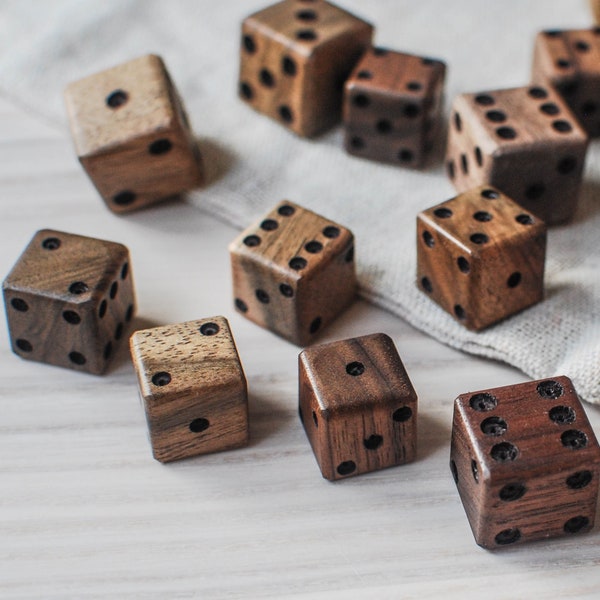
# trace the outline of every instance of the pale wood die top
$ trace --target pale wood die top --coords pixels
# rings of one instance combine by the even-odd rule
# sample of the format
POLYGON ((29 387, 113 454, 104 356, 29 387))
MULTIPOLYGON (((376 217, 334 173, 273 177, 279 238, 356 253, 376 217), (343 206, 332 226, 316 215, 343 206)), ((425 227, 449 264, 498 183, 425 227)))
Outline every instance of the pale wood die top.
POLYGON ((154 405, 195 398, 202 394, 218 396, 220 391, 229 391, 234 386, 238 385, 241 391, 245 390, 246 382, 235 343, 227 319, 221 316, 163 326, 137 331, 131 336, 130 347, 133 360, 137 372, 142 398, 154 405))
POLYGON ((72 133, 78 156, 83 157, 108 152, 133 139, 155 134, 170 129, 176 120, 176 109, 171 81, 161 58, 155 55, 146 55, 76 81, 68 85, 65 91, 65 98, 72 133))

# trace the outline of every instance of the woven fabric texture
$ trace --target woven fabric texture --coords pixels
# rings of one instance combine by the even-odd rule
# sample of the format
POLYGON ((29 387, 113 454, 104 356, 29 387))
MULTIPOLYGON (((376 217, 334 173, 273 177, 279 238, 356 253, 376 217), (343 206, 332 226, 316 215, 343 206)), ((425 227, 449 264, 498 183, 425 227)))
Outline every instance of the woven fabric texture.
MULTIPOLYGON (((70 81, 151 51, 163 57, 186 105, 206 159, 211 183, 188 196, 188 201, 242 228, 283 198, 293 200, 351 228, 357 237, 357 262, 363 296, 406 319, 416 327, 461 350, 505 361, 534 378, 563 374, 570 376, 584 399, 600 404, 600 151, 596 142, 590 148, 579 210, 572 222, 549 231, 545 301, 479 334, 465 330, 415 288, 415 215, 420 211, 455 195, 441 168, 441 141, 436 164, 424 171, 416 172, 366 161, 344 154, 340 127, 315 140, 302 140, 247 106, 236 97, 240 23, 245 16, 265 6, 265 0, 215 2, 207 0, 54 0, 50 2, 3 1, 0 13, 0 92, 29 110, 67 128, 61 90, 70 81)), ((375 44, 444 60, 448 66, 446 104, 458 93, 525 85, 529 80, 534 34, 546 28, 583 28, 593 25, 587 0, 505 0, 501 2, 425 0, 418 2, 403 0, 340 0, 339 4, 376 25, 375 44)))

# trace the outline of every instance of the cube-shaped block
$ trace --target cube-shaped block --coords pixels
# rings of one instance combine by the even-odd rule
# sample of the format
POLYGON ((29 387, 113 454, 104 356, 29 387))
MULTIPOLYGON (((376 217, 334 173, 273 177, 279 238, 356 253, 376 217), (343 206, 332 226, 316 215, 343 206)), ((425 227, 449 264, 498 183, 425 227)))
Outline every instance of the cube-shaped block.
POLYGON ((64 90, 72 134, 80 161, 109 208, 117 213, 134 210, 198 186, 203 180, 202 160, 181 100, 160 57, 153 55, 146 55, 72 83, 64 90))
POLYGON ((145 410, 154 457, 161 462, 168 462, 188 457, 245 446, 248 441, 248 409, 246 380, 228 322, 224 317, 216 317, 136 331, 131 337, 130 348, 145 410))
POLYGON ((135 312, 134 290, 129 253, 125 246, 112 242, 51 230, 41 230, 36 233, 3 283, 3 289, 10 337, 13 349, 20 357, 97 374, 104 373, 127 331, 135 312))
POLYGON ((323 0, 304 1, 300 0, 285 0, 268 7, 246 18, 242 25, 241 56, 239 83, 239 96, 258 111, 267 115, 301 136, 314 136, 340 121, 343 83, 364 50, 370 45, 373 29, 371 25, 340 8, 323 0))
POLYGON ((264 217, 247 229, 230 244, 234 297, 237 310, 252 321, 299 345, 307 345, 354 300, 357 287, 354 258, 354 236, 349 230, 291 202, 283 201, 264 217))
POLYGON ((498 190, 490 187, 480 187, 462 194, 448 201, 424 211, 417 216, 417 285, 460 323, 472 330, 481 330, 543 299, 546 240, 546 226, 541 220, 528 213, 498 190))
POLYGON ((411 167, 422 167, 434 143, 439 127, 446 67, 441 61, 374 47, 365 53, 346 82, 343 109, 345 136, 345 148, 350 154, 397 165, 411 167))
POLYGON ((379 333, 311 347, 303 351, 299 357, 299 413, 324 479, 334 480, 414 461, 416 453, 417 417, 417 396, 403 365, 393 342, 387 335, 379 333))
POLYGON ((461 394, 455 401, 450 466, 476 541, 481 546, 492 549, 515 543, 587 531, 594 526, 600 474, 600 448, 572 383, 566 376, 461 394))
POLYGON ((541 32, 536 36, 532 74, 532 81, 543 86, 553 86, 568 105, 582 127, 592 136, 600 136, 600 28, 579 30, 552 30, 541 32))
POLYGON ((577 207, 584 162, 588 141, 586 134, 559 95, 549 87, 535 86, 460 95, 454 100, 449 131, 446 161, 447 173, 458 192, 480 185, 488 184, 497 187, 527 210, 534 213, 549 225, 565 221, 572 217, 577 207))

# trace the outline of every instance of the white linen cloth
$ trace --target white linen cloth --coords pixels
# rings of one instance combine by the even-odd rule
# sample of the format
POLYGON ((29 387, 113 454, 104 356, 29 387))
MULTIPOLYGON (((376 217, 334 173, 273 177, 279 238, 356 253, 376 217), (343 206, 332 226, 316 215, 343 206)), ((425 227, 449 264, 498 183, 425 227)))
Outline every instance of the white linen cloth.
MULTIPOLYGON (((188 196, 192 203, 243 228, 281 199, 291 199, 351 228, 357 237, 357 261, 362 295, 453 347, 510 363, 534 378, 563 374, 570 376, 584 399, 600 404, 600 198, 599 143, 590 147, 580 207, 572 223, 552 228, 549 233, 545 301, 483 332, 475 333, 465 330, 415 287, 415 214, 455 195, 441 167, 440 151, 436 165, 421 173, 350 157, 343 152, 340 127, 315 140, 303 140, 253 110, 236 97, 240 23, 245 16, 269 4, 269 0, 224 1, 202 0, 59 0, 42 1, 2 0, 0 7, 0 93, 41 116, 67 127, 62 92, 67 82, 149 52, 162 55, 183 98, 206 160, 211 183, 188 196)), ((446 104, 458 93, 526 85, 529 79, 534 34, 548 28, 583 28, 593 25, 587 0, 453 0, 373 0, 339 0, 338 4, 376 25, 376 45, 442 59, 448 64, 446 104)))

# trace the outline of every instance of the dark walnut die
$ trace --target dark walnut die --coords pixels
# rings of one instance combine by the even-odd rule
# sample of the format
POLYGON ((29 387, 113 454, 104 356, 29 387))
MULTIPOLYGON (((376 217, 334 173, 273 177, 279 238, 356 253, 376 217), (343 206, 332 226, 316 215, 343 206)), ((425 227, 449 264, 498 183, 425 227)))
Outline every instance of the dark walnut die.
POLYGON ((464 193, 448 201, 420 213, 417 217, 417 284, 420 289, 465 327, 472 330, 481 330, 542 300, 544 292, 544 275, 546 244, 546 226, 541 220, 526 211, 497 189, 489 187, 480 187, 464 193))
POLYGON ((370 46, 373 30, 371 25, 331 3, 320 0, 307 1, 297 0, 286 0, 270 6, 246 18, 242 25, 239 84, 239 96, 256 110, 272 118, 301 136, 313 137, 340 121, 343 83, 362 53, 370 46))
POLYGON ((247 391, 246 380, 229 325, 225 318, 218 316, 210 318, 137 331, 131 336, 130 349, 146 414, 148 429, 154 457, 161 462, 168 462, 198 455, 236 448, 246 445, 249 437, 247 391))
POLYGON ((448 176, 459 193, 479 185, 488 184, 498 188, 528 211, 543 219, 549 225, 569 220, 575 212, 578 204, 583 168, 588 142, 587 135, 559 95, 549 87, 534 86, 460 95, 454 100, 449 127, 446 162, 448 176))
POLYGON ((600 471, 600 448, 572 383, 568 377, 551 378, 460 395, 455 401, 452 433, 450 467, 476 541, 480 545, 490 550, 518 543, 588 531, 594 526, 600 471))
POLYGON ((343 109, 346 151, 354 155, 400 166, 418 168, 424 165, 433 147, 439 129, 446 68, 442 61, 374 47, 365 53, 346 82, 343 109))
POLYGON ((147 55, 72 83, 64 90, 71 130, 79 160, 109 208, 118 213, 135 210, 196 187, 203 182, 203 167, 201 157, 182 102, 160 57, 153 55, 147 55))
POLYGON ((354 236, 348 229, 290 202, 284 201, 241 234, 229 246, 231 260, 235 306, 240 313, 259 325, 300 346, 310 344, 322 330, 353 302, 357 287, 354 256, 354 236))
POLYGON ((554 88, 568 105, 582 127, 592 136, 600 136, 600 28, 578 30, 552 30, 540 32, 536 37, 532 73, 532 81, 539 85, 554 88))
POLYGON ((324 479, 334 480, 407 463, 415 459, 417 439, 417 396, 392 340, 386 334, 375 334, 311 347, 303 351, 299 357, 299 414, 324 479))
POLYGON ((100 375, 107 369, 121 342, 125 339, 135 312, 134 290, 129 253, 126 247, 117 243, 51 230, 42 230, 36 233, 4 281, 3 290, 12 349, 23 358, 100 375))

